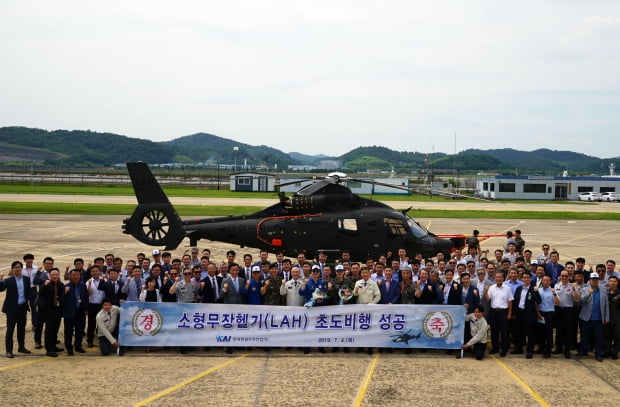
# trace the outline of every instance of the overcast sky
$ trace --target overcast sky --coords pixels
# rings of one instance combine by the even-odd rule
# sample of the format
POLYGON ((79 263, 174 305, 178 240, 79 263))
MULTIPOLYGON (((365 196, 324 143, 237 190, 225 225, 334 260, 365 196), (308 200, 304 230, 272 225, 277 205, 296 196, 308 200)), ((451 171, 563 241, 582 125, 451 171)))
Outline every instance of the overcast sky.
POLYGON ((269 145, 287 152, 339 155, 359 146, 379 145, 402 151, 452 152, 456 149, 509 147, 524 150, 543 148, 577 151, 604 158, 620 156, 620 1, 576 0, 538 1, 389 1, 339 0, 278 1, 115 1, 27 1, 1 0, 0 9, 0 126, 16 125, 49 129, 87 129, 162 142, 201 131, 253 145, 269 145))

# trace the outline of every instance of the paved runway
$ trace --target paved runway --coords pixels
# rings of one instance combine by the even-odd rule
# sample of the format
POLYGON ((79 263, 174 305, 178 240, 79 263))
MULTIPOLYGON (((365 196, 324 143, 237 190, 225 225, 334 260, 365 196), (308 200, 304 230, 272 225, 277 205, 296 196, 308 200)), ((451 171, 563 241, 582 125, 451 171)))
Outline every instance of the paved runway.
MULTIPOLYGON (((149 253, 153 248, 142 244, 131 237, 121 233, 122 216, 56 215, 30 215, 0 214, 0 240, 2 247, 0 254, 0 269, 8 267, 13 260, 20 259, 26 251, 33 253, 39 261, 45 256, 50 255, 61 265, 71 264, 75 257, 82 257, 88 260, 111 252, 125 259, 134 258, 139 251, 149 253)), ((456 233, 470 234, 474 228, 484 233, 499 233, 517 228, 522 230, 526 244, 537 256, 543 243, 547 243, 560 252, 562 262, 581 256, 586 258, 588 264, 595 264, 611 258, 620 260, 620 246, 616 237, 620 230, 620 221, 519 220, 511 219, 442 219, 417 219, 435 233, 443 234, 456 233)), ((241 253, 259 254, 256 249, 241 249, 228 244, 200 241, 198 246, 212 249, 212 259, 224 261, 226 250, 232 248, 241 253)), ((482 242, 482 248, 492 250, 503 246, 504 238, 496 237, 482 242)), ((187 238, 173 254, 180 256, 189 244, 187 238)))
MULTIPOLYGON (((620 397, 620 362, 608 360, 600 364, 592 358, 566 360, 555 356, 549 359, 510 356, 501 359, 487 356, 481 363, 470 358, 458 361, 443 351, 367 355, 354 353, 321 354, 315 351, 305 356, 297 350, 272 349, 270 353, 257 348, 244 357, 241 351, 230 357, 217 348, 206 352, 200 348, 181 356, 175 348, 148 353, 142 348, 135 348, 122 357, 100 357, 93 348, 87 354, 70 357, 47 358, 42 351, 34 351, 32 355, 17 354, 15 359, 0 358, 0 379, 5 389, 2 404, 18 406, 61 405, 70 406, 93 405, 127 406, 138 405, 273 406, 291 405, 358 406, 415 406, 419 405, 464 406, 496 405, 513 406, 607 406, 616 405, 620 397)), ((40 265, 43 256, 52 255, 60 268, 70 264, 75 257, 91 258, 111 252, 126 259, 133 258, 138 251, 149 252, 153 249, 120 232, 122 216, 42 215, 0 215, 0 272, 6 272, 10 262, 31 251, 40 265)), ((470 233, 474 227, 484 232, 495 233, 518 227, 523 230, 527 246, 536 253, 544 241, 559 250, 564 261, 582 255, 592 264, 611 258, 620 259, 620 249, 616 237, 620 223, 611 221, 532 221, 485 219, 418 219, 436 233, 470 233)), ((201 241, 199 246, 213 248, 213 260, 223 260, 225 251, 230 245, 201 241)), ((493 249, 503 244, 503 238, 494 238, 483 242, 483 248, 493 249)), ((28 330, 27 345, 33 351, 33 334, 28 330)), ((0 336, 4 331, 6 322, 3 313, 0 317, 0 336)), ((237 249, 238 253, 256 253, 256 249, 237 249)), ((180 255, 186 247, 179 247, 173 255, 180 255)))
MULTIPOLYGON (((620 203, 614 202, 602 202, 598 203, 578 202, 550 203, 514 203, 498 201, 448 201, 441 198, 430 201, 382 201, 398 210, 410 207, 422 209, 466 210, 511 211, 539 211, 578 212, 582 211, 593 212, 620 212, 620 203)), ((47 202, 128 204, 137 204, 136 199, 132 196, 67 195, 39 194, 0 194, 0 201, 15 202, 47 202)), ((171 204, 178 205, 237 206, 241 203, 245 206, 252 206, 265 207, 278 202, 275 192, 273 199, 255 198, 212 198, 190 197, 170 197, 171 204)))

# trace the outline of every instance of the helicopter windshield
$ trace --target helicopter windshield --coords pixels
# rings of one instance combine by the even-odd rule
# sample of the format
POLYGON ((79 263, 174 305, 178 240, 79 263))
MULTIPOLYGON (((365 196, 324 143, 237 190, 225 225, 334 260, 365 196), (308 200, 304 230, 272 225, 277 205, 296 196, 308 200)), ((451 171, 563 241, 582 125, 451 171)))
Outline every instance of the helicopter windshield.
POLYGON ((411 218, 407 217, 407 219, 408 225, 411 230, 413 234, 416 238, 421 238, 427 236, 429 232, 422 226, 411 218))

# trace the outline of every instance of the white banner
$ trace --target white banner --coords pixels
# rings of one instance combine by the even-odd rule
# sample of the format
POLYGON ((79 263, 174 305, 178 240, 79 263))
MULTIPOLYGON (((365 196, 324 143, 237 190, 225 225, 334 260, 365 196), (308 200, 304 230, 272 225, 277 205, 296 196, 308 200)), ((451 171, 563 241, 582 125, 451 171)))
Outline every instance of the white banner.
POLYGON ((463 343, 465 307, 459 306, 429 305, 352 305, 305 307, 215 304, 159 303, 124 302, 122 306, 119 342, 124 346, 194 346, 269 347, 280 346, 289 347, 373 347, 458 349, 463 343))

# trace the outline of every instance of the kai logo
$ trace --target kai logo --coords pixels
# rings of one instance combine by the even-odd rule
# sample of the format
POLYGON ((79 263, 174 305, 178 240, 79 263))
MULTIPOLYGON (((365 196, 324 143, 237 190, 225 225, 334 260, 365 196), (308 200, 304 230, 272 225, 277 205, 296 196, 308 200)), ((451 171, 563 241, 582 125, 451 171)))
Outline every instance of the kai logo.
POLYGON ((230 342, 231 340, 231 336, 227 336, 217 335, 216 338, 217 342, 230 342))

